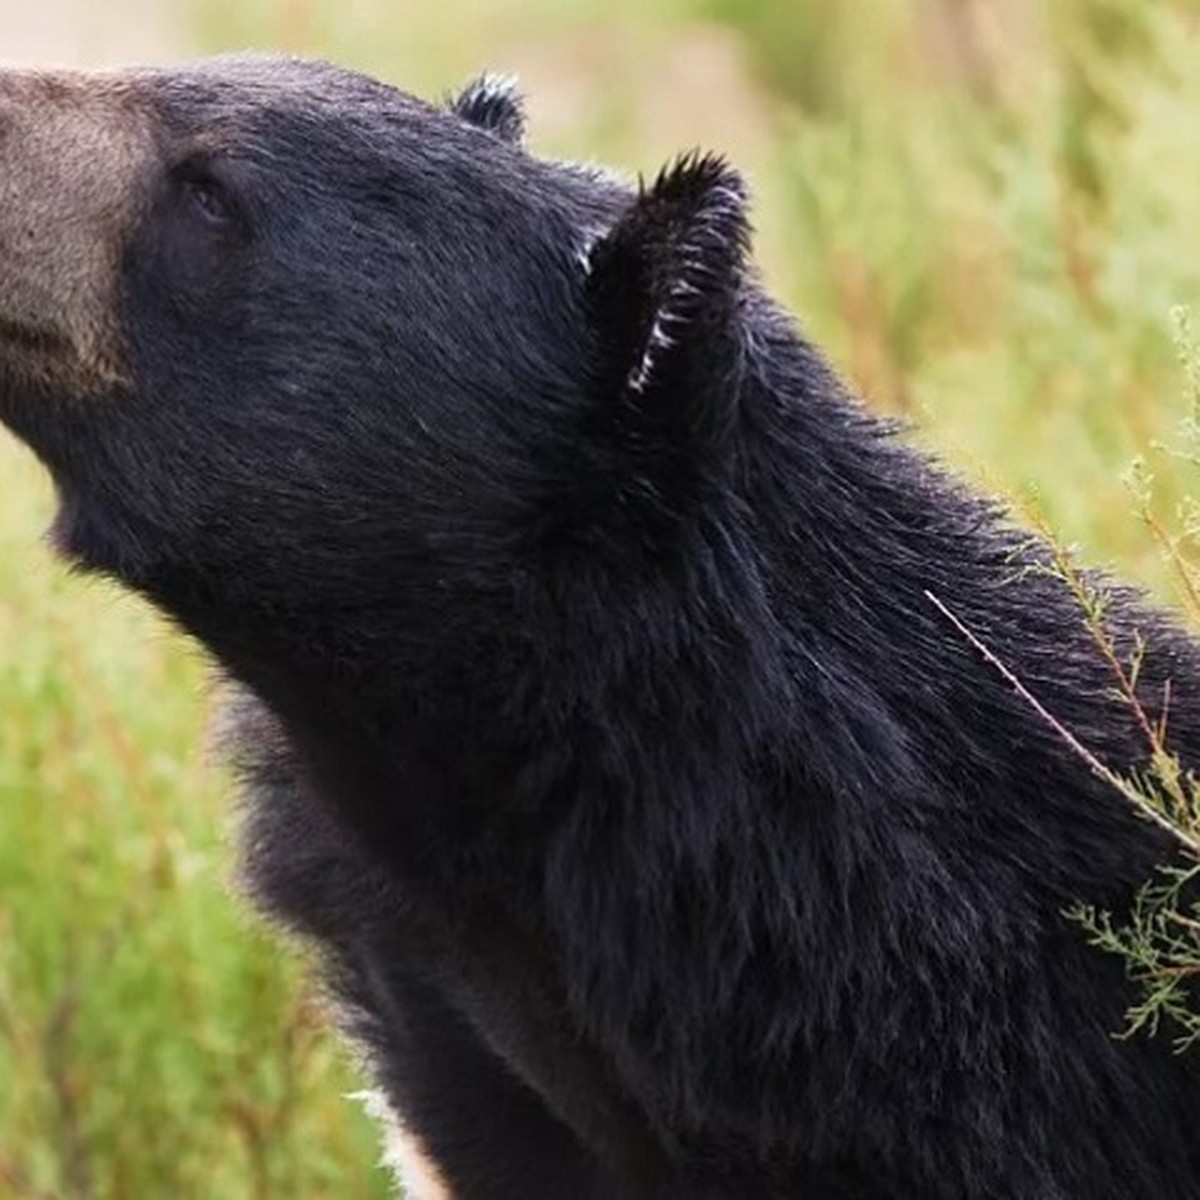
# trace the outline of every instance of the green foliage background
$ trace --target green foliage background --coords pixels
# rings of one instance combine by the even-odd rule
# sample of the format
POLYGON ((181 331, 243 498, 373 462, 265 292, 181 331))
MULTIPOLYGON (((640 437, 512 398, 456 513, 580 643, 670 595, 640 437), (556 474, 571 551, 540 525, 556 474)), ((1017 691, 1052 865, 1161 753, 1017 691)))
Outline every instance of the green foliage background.
MULTIPOLYGON (((1085 561, 1113 563, 1170 600, 1168 573, 1142 523, 1145 475, 1154 474, 1154 517, 1175 528, 1193 465, 1155 450, 1184 415, 1183 380, 1172 344, 1171 307, 1200 308, 1200 0, 1004 0, 879 0, 867 7, 830 0, 680 0, 527 0, 482 5, 316 0, 195 0, 190 34, 198 51, 255 45, 329 55, 435 96, 484 66, 521 75, 530 94, 535 149, 652 172, 673 153, 698 145, 720 149, 748 172, 756 195, 759 254, 766 277, 875 406, 910 418, 920 440, 1078 545, 1085 561), (1121 479, 1134 455, 1144 456, 1136 504, 1121 479)), ((47 484, 28 453, 0 439, 0 1196, 76 1199, 385 1196, 375 1131, 345 1094, 361 1084, 345 1051, 329 1036, 320 997, 301 981, 295 958, 230 896, 226 782, 205 754, 205 669, 198 655, 144 608, 101 583, 68 578, 38 541, 53 508, 47 484)))

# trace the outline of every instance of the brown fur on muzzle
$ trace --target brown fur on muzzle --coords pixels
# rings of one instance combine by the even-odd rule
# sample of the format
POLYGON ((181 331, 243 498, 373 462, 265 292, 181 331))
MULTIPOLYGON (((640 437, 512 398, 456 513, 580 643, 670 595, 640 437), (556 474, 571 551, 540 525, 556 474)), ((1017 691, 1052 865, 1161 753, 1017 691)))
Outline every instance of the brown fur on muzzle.
POLYGON ((124 248, 145 201, 145 181, 154 158, 152 124, 134 85, 115 76, 0 70, 0 368, 83 392, 98 391, 125 379, 124 356, 119 325, 119 272, 124 248))

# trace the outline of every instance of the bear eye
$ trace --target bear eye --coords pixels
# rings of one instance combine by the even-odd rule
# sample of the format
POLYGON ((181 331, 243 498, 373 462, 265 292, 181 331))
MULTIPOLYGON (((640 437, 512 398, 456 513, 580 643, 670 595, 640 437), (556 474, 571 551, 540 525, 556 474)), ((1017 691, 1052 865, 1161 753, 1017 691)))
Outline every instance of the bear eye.
POLYGON ((183 185, 184 197, 196 214, 207 224, 215 228, 222 228, 230 224, 233 219, 232 209, 224 188, 216 180, 209 178, 191 178, 184 181, 183 185))

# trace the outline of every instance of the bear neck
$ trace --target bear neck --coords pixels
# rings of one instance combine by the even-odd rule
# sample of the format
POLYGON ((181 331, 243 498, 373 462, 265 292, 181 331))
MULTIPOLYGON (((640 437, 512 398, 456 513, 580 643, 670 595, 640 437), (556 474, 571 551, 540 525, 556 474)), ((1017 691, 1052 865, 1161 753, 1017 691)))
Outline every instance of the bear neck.
MULTIPOLYGON (((486 836, 496 818, 534 819, 571 808, 580 794, 602 794, 611 812, 685 804, 710 815, 791 796, 812 818, 805 835, 828 842, 846 862, 871 858, 880 805, 902 810, 912 829, 956 828, 983 858, 1021 857, 1020 870, 1057 880, 1065 904, 1142 877, 1162 844, 932 603, 934 598, 969 626, 1100 759, 1124 770, 1144 764, 1149 754, 1068 589, 1047 570, 1048 551, 1002 525, 994 509, 930 466, 848 398, 820 359, 789 331, 766 325, 757 330, 758 362, 742 395, 738 439, 723 477, 673 525, 659 520, 652 544, 629 536, 629 513, 609 530, 601 513, 585 536, 510 564, 512 578, 491 593, 453 593, 414 626, 410 613, 297 611, 167 595, 157 597, 277 714, 324 794, 345 807, 367 839, 400 854, 419 852, 415 829, 467 853, 472 829, 486 836), (1080 878, 1067 878, 1081 806, 1111 831, 1112 860, 1078 865, 1080 878), (1031 822, 1041 830, 1037 856, 1019 834, 1031 822), (971 764, 971 794, 957 795, 965 764, 971 764)), ((1172 680, 1172 727, 1184 752, 1200 745, 1200 662, 1190 641, 1125 594, 1110 609, 1117 646, 1129 649, 1140 634, 1152 647, 1140 675, 1150 716, 1172 680)))

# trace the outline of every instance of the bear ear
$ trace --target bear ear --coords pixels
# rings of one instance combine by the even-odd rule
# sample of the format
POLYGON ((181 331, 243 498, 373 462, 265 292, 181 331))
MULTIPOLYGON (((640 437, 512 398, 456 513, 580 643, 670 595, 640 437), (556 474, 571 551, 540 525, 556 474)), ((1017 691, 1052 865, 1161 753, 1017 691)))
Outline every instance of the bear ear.
POLYGON ((507 142, 518 145, 523 141, 525 126, 524 103, 515 79, 485 74, 471 81, 449 105, 451 111, 470 124, 487 131, 507 142))
POLYGON ((647 400, 650 394, 670 387, 699 400, 700 394, 730 396, 730 382, 740 362, 736 318, 749 243, 746 190, 741 177, 718 156, 693 153, 665 168, 649 188, 643 183, 633 204, 587 254, 589 273, 587 285, 592 316, 597 325, 606 384, 629 398, 647 400))

